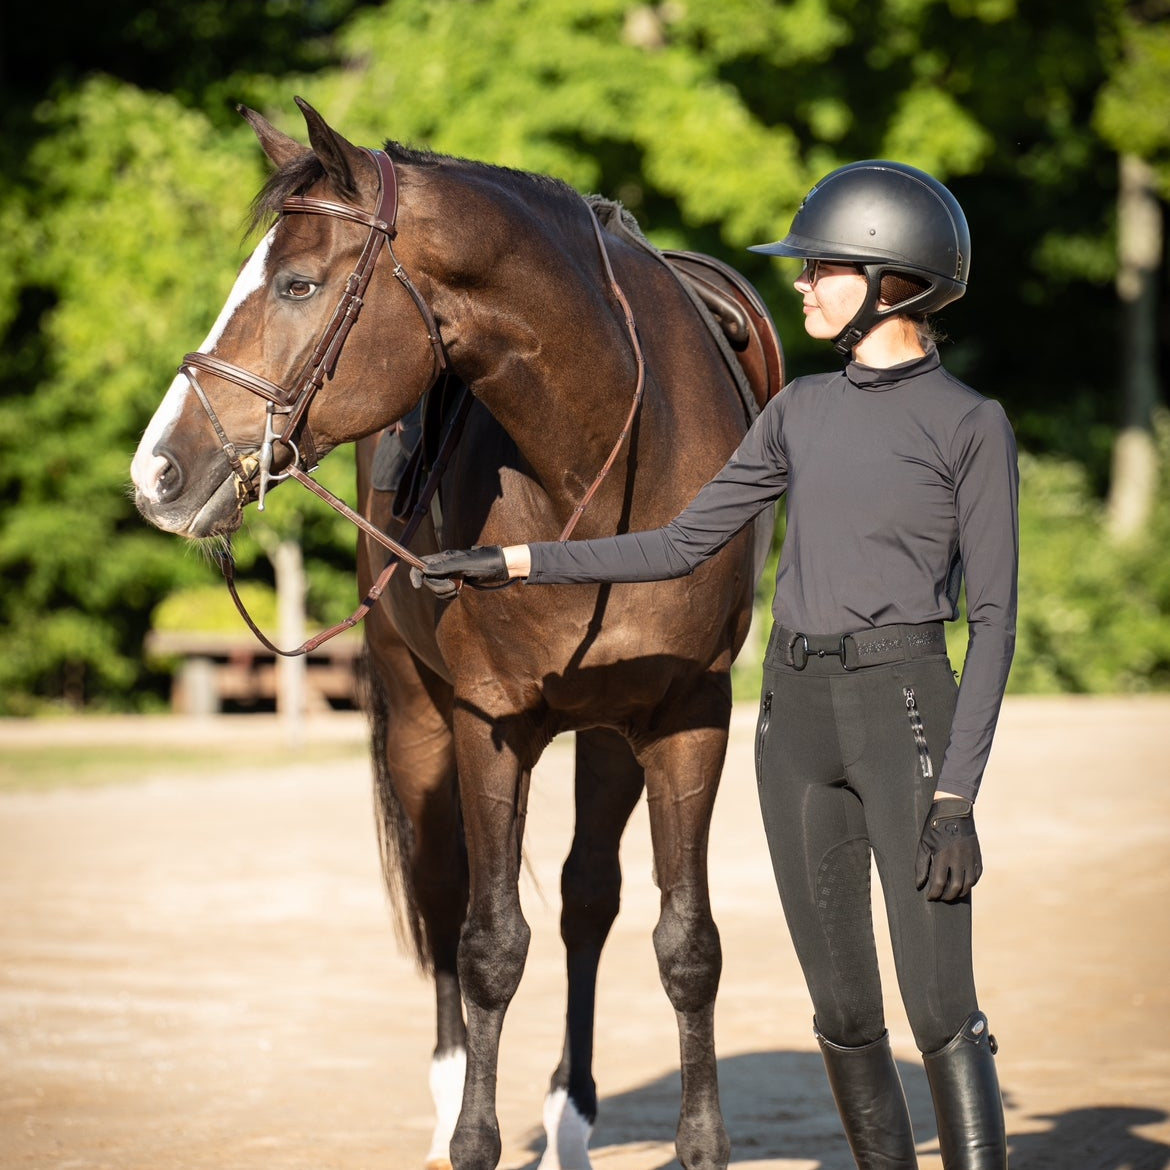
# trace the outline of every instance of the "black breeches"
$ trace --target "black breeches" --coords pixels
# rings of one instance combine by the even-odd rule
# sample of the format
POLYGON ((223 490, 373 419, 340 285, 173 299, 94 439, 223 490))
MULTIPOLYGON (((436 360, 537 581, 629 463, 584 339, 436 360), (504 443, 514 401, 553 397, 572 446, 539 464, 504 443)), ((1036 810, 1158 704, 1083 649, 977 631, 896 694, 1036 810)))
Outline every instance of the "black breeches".
POLYGON ((837 1045, 855 1047, 874 1041, 886 1030, 870 900, 871 851, 876 863, 886 907, 899 986, 916 1044, 923 1053, 945 1047, 977 1005, 972 971, 970 897, 955 903, 930 902, 913 881, 917 846, 949 735, 957 689, 946 655, 846 672, 837 657, 811 658, 802 672, 784 664, 771 649, 766 659, 756 746, 757 774, 763 819, 784 913, 810 991, 819 1032, 837 1045), (914 709, 922 720, 921 734, 915 735, 914 709))

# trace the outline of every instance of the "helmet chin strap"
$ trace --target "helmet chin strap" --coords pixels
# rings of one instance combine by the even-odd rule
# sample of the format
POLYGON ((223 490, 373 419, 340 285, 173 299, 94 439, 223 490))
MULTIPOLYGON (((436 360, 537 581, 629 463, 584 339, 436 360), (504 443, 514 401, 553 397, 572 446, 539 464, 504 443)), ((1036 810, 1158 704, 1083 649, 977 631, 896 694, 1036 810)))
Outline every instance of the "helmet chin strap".
POLYGON ((861 265, 867 284, 866 296, 861 306, 853 317, 836 337, 833 343, 836 350, 845 358, 851 358, 854 347, 858 344, 889 311, 881 312, 876 308, 880 299, 882 269, 881 265, 861 265))

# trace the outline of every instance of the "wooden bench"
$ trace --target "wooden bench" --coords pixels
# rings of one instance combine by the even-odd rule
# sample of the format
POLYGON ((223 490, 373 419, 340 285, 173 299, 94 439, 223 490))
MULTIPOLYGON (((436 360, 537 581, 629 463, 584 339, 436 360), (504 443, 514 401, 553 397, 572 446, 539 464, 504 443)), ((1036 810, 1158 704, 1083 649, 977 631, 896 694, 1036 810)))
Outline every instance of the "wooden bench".
MULTIPOLYGON (((226 702, 248 707, 275 702, 279 708, 282 692, 281 669, 276 656, 249 635, 171 631, 151 631, 144 646, 149 658, 180 660, 172 681, 171 706, 175 714, 206 715, 221 712, 226 702)), ((361 636, 349 635, 334 638, 303 658, 303 713, 325 712, 338 706, 349 708, 357 706, 356 665, 364 647, 361 636)))

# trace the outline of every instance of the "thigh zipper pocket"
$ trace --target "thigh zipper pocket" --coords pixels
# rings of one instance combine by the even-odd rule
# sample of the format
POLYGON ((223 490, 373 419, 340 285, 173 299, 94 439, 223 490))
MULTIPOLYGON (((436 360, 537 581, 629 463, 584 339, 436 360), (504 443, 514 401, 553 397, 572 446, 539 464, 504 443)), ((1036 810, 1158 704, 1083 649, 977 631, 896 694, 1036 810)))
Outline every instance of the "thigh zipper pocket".
POLYGON ((922 776, 928 779, 933 777, 933 767, 925 734, 924 727, 913 687, 906 685, 903 689, 908 717, 919 757, 920 768, 922 776))
POLYGON ((768 691, 764 693, 756 739, 756 763, 757 781, 761 776, 764 744, 770 725, 773 691, 768 691))

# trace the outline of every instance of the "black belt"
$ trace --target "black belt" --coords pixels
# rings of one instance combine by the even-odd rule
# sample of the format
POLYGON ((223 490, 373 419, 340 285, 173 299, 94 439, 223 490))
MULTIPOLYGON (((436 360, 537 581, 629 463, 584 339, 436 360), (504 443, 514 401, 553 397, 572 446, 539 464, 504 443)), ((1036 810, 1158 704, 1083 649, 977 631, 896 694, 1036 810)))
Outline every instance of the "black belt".
POLYGON ((807 634, 778 625, 773 630, 773 640, 782 660, 797 670, 803 670, 810 657, 838 656, 845 670, 851 670, 943 654, 947 651, 942 621, 918 625, 889 625, 840 635, 817 635, 807 634))

